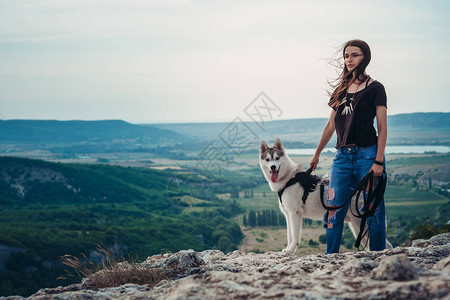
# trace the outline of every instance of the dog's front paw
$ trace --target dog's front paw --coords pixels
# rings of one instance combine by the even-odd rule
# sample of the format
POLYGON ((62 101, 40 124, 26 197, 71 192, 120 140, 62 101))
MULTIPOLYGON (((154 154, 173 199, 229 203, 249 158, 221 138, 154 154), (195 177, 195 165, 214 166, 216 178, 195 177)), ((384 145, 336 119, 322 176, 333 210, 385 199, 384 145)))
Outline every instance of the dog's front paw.
POLYGON ((285 243, 286 247, 287 248, 282 249, 282 252, 288 252, 290 248, 292 243, 288 243, 287 246, 285 243))
POLYGON ((292 247, 292 246, 285 249, 283 249, 283 252, 287 253, 291 253, 294 254, 296 252, 297 248, 296 244, 295 246, 292 247))

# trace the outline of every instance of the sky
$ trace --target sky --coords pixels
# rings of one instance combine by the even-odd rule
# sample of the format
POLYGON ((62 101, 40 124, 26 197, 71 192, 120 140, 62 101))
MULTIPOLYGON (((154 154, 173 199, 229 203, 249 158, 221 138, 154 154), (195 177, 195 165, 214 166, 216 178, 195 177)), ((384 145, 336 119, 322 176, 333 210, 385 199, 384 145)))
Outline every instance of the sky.
POLYGON ((388 115, 418 112, 449 112, 450 76, 450 1, 416 0, 384 1, 342 1, 328 0, 304 1, 259 1, 231 0, 224 1, 154 0, 0 0, 0 119, 32 119, 87 120, 120 119, 134 123, 225 122, 238 118, 251 120, 248 110, 263 92, 278 109, 272 119, 325 118, 329 116, 327 82, 339 76, 329 61, 344 42, 355 38, 365 40, 371 48, 373 58, 366 72, 385 86, 388 97, 388 115))

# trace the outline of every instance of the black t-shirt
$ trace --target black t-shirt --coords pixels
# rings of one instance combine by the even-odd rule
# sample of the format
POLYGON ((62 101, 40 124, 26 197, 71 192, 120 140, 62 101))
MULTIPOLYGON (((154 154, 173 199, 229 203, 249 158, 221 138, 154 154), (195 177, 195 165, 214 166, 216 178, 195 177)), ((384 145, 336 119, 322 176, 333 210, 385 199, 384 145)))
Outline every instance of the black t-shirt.
POLYGON ((335 125, 337 137, 337 141, 336 148, 340 148, 346 145, 355 144, 362 147, 367 147, 377 143, 377 134, 373 125, 376 114, 376 106, 383 106, 387 107, 387 96, 383 85, 377 81, 373 81, 370 85, 355 93, 348 93, 337 107, 333 108, 336 112, 335 121, 335 125))

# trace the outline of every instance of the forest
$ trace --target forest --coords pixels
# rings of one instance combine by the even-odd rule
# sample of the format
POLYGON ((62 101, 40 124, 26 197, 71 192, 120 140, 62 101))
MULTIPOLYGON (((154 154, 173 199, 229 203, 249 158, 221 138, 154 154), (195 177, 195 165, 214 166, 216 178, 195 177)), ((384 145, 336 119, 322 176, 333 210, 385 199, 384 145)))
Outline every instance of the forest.
MULTIPOLYGON (((18 294, 28 295, 43 286, 54 286, 64 284, 55 278, 64 275, 64 268, 61 264, 60 257, 67 254, 79 256, 83 253, 90 257, 98 244, 119 248, 123 254, 143 259, 150 255, 166 252, 174 252, 184 249, 193 249, 199 251, 209 249, 217 249, 228 252, 236 249, 243 237, 240 227, 229 219, 243 211, 234 202, 224 204, 212 196, 207 199, 210 206, 215 203, 216 209, 203 209, 199 212, 183 213, 183 208, 189 204, 171 199, 167 194, 167 189, 171 172, 154 170, 103 165, 61 164, 35 160, 0 156, 0 244, 16 250, 0 266, 1 273, 0 295, 18 294)), ((186 190, 180 189, 172 198, 190 193, 186 190)))

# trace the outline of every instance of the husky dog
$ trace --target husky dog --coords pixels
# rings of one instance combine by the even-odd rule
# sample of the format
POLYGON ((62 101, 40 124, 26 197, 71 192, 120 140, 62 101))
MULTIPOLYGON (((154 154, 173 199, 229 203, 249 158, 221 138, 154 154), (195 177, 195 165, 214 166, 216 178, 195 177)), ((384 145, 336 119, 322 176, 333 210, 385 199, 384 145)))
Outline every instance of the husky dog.
MULTIPOLYGON (((304 188, 300 183, 297 183, 285 189, 279 202, 280 209, 285 216, 287 225, 287 247, 282 251, 291 253, 295 252, 300 241, 302 228, 302 219, 305 217, 315 220, 322 220, 326 212, 321 203, 319 187, 309 193, 305 202, 301 201, 304 194, 304 188)), ((284 149, 280 140, 277 137, 273 147, 269 147, 264 141, 261 142, 260 153, 260 166, 265 177, 269 184, 271 190, 277 192, 283 189, 288 181, 298 173, 304 171, 302 166, 290 159, 284 149)), ((361 219, 355 217, 352 213, 347 213, 345 220, 347 223, 356 239, 359 231, 361 219)), ((324 185, 324 199, 328 198, 328 181, 320 180, 324 185)), ((365 236, 360 243, 364 245, 367 241, 367 236, 365 236)), ((392 246, 387 240, 386 244, 387 248, 392 248, 392 246)), ((352 199, 352 208, 356 199, 352 199)))

